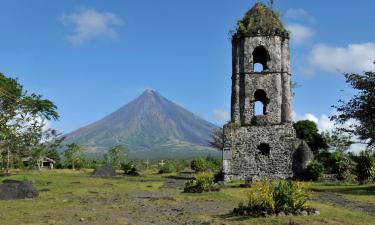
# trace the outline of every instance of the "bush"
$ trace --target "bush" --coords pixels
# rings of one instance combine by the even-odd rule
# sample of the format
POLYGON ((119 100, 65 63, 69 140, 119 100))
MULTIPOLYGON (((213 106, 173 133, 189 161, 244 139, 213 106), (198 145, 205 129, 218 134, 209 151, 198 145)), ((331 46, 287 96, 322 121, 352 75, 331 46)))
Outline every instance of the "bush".
POLYGON ((120 166, 122 171, 123 169, 124 173, 128 173, 126 172, 133 170, 131 169, 135 168, 133 163, 129 162, 130 163, 121 163, 120 166))
POLYGON ((175 166, 172 162, 167 162, 160 168, 159 173, 160 174, 169 173, 173 173, 177 171, 177 170, 175 166))
POLYGON ((234 211, 235 214, 255 216, 259 216, 267 214, 274 214, 282 212, 289 213, 296 213, 303 210, 310 211, 316 211, 305 206, 306 203, 310 196, 307 190, 307 186, 300 182, 296 182, 281 180, 282 181, 268 182, 253 182, 247 194, 248 200, 248 205, 241 204, 234 211))
POLYGON ((275 185, 273 193, 273 198, 275 202, 275 208, 276 212, 287 211, 295 212, 295 211, 303 209, 303 207, 308 199, 309 198, 309 194, 308 194, 306 185, 300 182, 294 182, 282 180, 275 185))
POLYGON ((305 172, 305 176, 307 180, 317 181, 318 180, 322 177, 324 172, 324 168, 323 164, 315 160, 308 165, 305 172))
POLYGON ((274 212, 275 210, 275 202, 273 199, 273 188, 271 183, 269 182, 253 182, 247 194, 248 202, 247 208, 251 208, 254 212, 263 211, 274 212))
POLYGON ((374 157, 371 153, 367 151, 363 151, 357 159, 357 163, 356 168, 357 179, 360 184, 363 184, 372 179, 375 177, 375 161, 374 157))
POLYGON ((191 161, 191 169, 195 171, 197 173, 203 172, 207 171, 207 164, 205 159, 201 157, 199 157, 195 158, 195 159, 191 161))
POLYGON ((214 178, 214 182, 217 183, 221 181, 224 181, 224 174, 223 170, 219 170, 216 174, 215 172, 214 178))
POLYGON ((218 191, 220 189, 215 185, 214 178, 214 177, 212 173, 202 172, 204 173, 199 173, 195 175, 193 179, 189 181, 185 184, 184 192, 187 193, 198 193, 214 191, 218 191))
POLYGON ((354 177, 353 173, 355 172, 355 168, 356 166, 355 162, 348 157, 346 156, 344 156, 342 157, 334 163, 333 170, 333 172, 337 174, 337 180, 342 181, 354 181, 354 177))

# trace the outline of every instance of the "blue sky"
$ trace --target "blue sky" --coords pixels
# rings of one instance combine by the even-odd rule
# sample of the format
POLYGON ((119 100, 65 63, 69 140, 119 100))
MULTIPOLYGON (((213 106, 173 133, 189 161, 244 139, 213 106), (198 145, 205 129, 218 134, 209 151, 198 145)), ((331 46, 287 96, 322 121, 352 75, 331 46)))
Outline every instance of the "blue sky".
MULTIPOLYGON (((231 74, 231 44, 228 38, 228 31, 234 28, 236 22, 257 1, 245 0, 191 0, 187 1, 165 0, 131 0, 84 1, 70 0, 60 1, 38 0, 3 0, 0 9, 0 26, 2 30, 0 37, 0 71, 10 76, 18 77, 20 81, 29 91, 39 93, 58 104, 61 119, 52 125, 63 132, 69 132, 95 121, 112 112, 136 97, 148 88, 155 89, 166 97, 182 105, 191 111, 216 124, 221 124, 228 117, 230 106, 231 74)), ((360 71, 374 69, 375 51, 375 16, 373 12, 375 1, 371 0, 352 1, 326 0, 305 1, 295 0, 278 0, 274 7, 282 13, 282 19, 287 27, 292 33, 291 51, 293 80, 302 86, 295 90, 294 109, 297 119, 309 118, 318 122, 321 129, 331 129, 333 125, 327 118, 332 112, 331 106, 341 98, 348 99, 354 92, 348 87, 339 71, 360 71)))

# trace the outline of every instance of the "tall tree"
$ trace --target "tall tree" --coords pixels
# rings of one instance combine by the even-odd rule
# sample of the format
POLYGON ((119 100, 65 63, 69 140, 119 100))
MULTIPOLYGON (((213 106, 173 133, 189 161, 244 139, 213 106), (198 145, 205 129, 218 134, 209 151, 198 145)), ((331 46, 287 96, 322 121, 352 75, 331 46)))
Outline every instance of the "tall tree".
POLYGON ((104 160, 107 164, 108 163, 117 168, 121 165, 120 164, 124 162, 128 151, 123 145, 118 145, 111 149, 110 148, 106 154, 104 154, 104 160))
POLYGON ((335 152, 339 152, 344 153, 349 150, 350 147, 353 143, 351 135, 346 134, 339 130, 335 130, 331 132, 323 132, 322 135, 330 151, 335 152))
POLYGON ((71 143, 66 146, 67 148, 64 152, 64 157, 67 162, 71 163, 73 171, 75 169, 76 163, 80 161, 84 152, 84 148, 80 145, 76 143, 71 143))
POLYGON ((216 128, 211 135, 211 139, 209 141, 209 145, 213 148, 218 149, 216 150, 222 151, 223 149, 223 141, 224 137, 223 130, 222 128, 216 128))
POLYGON ((346 102, 342 100, 339 101, 340 106, 332 106, 337 110, 338 114, 330 118, 341 126, 351 122, 348 127, 343 126, 340 130, 349 133, 358 137, 362 142, 367 144, 369 148, 375 149, 375 72, 371 71, 367 71, 362 74, 351 73, 345 74, 346 82, 351 85, 354 89, 358 91, 350 100, 346 102))
POLYGON ((312 121, 308 120, 302 120, 297 122, 293 125, 296 131, 297 138, 298 138, 305 141, 309 146, 314 153, 314 154, 318 154, 319 153, 319 149, 323 149, 328 147, 324 140, 318 129, 317 124, 312 121))
POLYGON ((59 116, 57 112, 57 108, 54 103, 37 94, 28 94, 21 84, 16 79, 8 77, 1 73, 0 74, 0 145, 1 147, 0 152, 2 155, 6 155, 6 172, 9 173, 9 169, 11 165, 11 158, 15 156, 15 155, 20 156, 32 146, 41 141, 42 137, 42 129, 46 120, 57 120, 59 116))

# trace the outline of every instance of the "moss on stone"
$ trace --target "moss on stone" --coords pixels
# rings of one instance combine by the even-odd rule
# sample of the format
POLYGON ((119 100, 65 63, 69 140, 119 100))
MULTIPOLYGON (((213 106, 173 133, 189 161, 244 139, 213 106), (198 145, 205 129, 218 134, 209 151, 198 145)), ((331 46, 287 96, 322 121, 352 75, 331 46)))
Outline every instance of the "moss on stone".
POLYGON ((279 13, 269 8, 261 3, 256 3, 253 8, 248 11, 241 20, 237 21, 237 27, 234 35, 251 34, 277 34, 277 33, 281 34, 287 32, 283 24, 279 18, 279 13))

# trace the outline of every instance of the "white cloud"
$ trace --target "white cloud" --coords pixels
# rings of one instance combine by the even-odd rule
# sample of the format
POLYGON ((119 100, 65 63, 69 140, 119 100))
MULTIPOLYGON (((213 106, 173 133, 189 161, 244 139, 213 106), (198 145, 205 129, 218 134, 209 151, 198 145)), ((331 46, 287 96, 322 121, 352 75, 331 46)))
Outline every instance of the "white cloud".
POLYGON ((309 22, 315 22, 315 18, 306 11, 304 9, 298 8, 297 9, 291 8, 290 10, 289 8, 285 14, 285 16, 287 19, 300 20, 305 20, 309 22))
POLYGON ((314 36, 315 32, 310 28, 300 24, 290 24, 286 26, 287 30, 289 30, 291 33, 291 39, 294 43, 299 44, 301 44, 307 41, 308 41, 314 36))
POLYGON ((230 112, 225 110, 219 109, 214 109, 212 114, 214 119, 222 123, 224 123, 230 120, 230 112))
POLYGON ((302 116, 295 113, 294 114, 294 119, 295 121, 304 120, 308 120, 312 121, 316 123, 320 132, 327 132, 331 131, 335 129, 335 125, 333 121, 330 121, 329 117, 328 116, 324 114, 319 117, 315 116, 314 114, 308 113, 302 116))
POLYGON ((350 44, 345 47, 335 47, 323 44, 318 44, 314 46, 310 54, 309 58, 309 62, 314 69, 319 69, 333 73, 348 72, 359 72, 371 70, 375 70, 375 67, 373 63, 375 59, 375 43, 368 42, 370 43, 354 44, 350 44))
POLYGON ((67 38, 68 41, 74 44, 80 44, 92 38, 105 37, 113 39, 117 37, 118 33, 114 30, 113 26, 119 26, 124 24, 123 20, 116 15, 112 13, 106 12, 99 12, 94 9, 83 8, 76 13, 64 14, 60 19, 64 26, 73 26, 74 32, 72 35, 68 35, 67 38))

